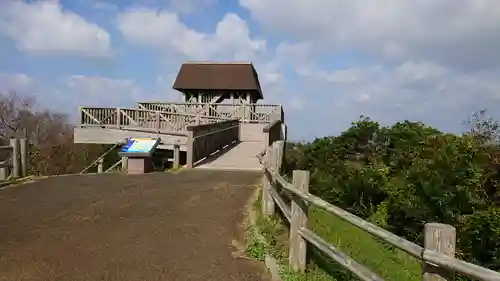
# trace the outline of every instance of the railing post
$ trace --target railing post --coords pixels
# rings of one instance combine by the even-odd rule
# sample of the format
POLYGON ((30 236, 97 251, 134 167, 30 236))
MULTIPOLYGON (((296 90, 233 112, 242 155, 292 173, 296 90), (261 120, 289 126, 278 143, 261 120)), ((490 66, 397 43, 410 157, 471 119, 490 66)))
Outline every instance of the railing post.
POLYGON ((194 133, 192 130, 188 130, 188 138, 186 144, 186 168, 191 169, 189 168, 193 168, 194 148, 194 141, 195 141, 194 137, 194 133))
MULTIPOLYGON (((424 231, 424 246, 425 250, 434 251, 452 257, 455 255, 456 239, 456 231, 454 227, 449 225, 437 223, 426 223, 424 231)), ((436 267, 430 264, 424 263, 422 274, 422 281, 449 281, 454 280, 453 272, 451 272, 443 268, 436 267)))
POLYGON ((121 127, 121 108, 117 108, 116 116, 117 120, 116 125, 118 129, 121 127))
POLYGON ((104 171, 104 157, 101 157, 98 161, 98 171, 96 172, 100 173, 103 173, 104 171))
POLYGON ((21 171, 21 175, 22 177, 26 177, 28 173, 27 167, 28 157, 28 141, 26 138, 22 138, 19 140, 20 144, 20 157, 21 171))
POLYGON ((179 140, 176 140, 174 144, 173 157, 173 168, 175 169, 179 168, 180 164, 180 145, 179 140))
POLYGON ((18 139, 14 138, 15 139, 10 139, 10 145, 12 148, 12 157, 11 155, 12 163, 12 177, 15 178, 19 178, 20 176, 21 171, 20 160, 20 153, 19 144, 20 144, 18 139))
MULTIPOLYGON (((293 196, 291 204, 290 244, 289 247, 289 264, 292 270, 302 272, 305 270, 306 266, 307 242, 299 233, 300 228, 304 228, 307 226, 308 214, 308 207, 305 201, 297 196, 293 196)), ((301 170, 293 170, 293 179, 292 183, 293 187, 302 192, 307 194, 309 190, 309 172, 301 170)))
POLYGON ((156 117, 155 122, 155 128, 159 133, 161 125, 160 123, 162 121, 159 119, 161 119, 160 115, 160 111, 156 111, 155 114, 156 114, 155 117, 156 117))
MULTIPOLYGON (((270 173, 266 170, 263 178, 262 201, 262 211, 265 216, 271 216, 275 214, 275 203, 270 191, 271 188, 273 188, 272 183, 273 185, 273 179, 270 173)), ((272 147, 268 147, 267 151, 264 157, 265 163, 274 171, 276 171, 276 157, 277 153, 275 152, 278 150, 272 147)))

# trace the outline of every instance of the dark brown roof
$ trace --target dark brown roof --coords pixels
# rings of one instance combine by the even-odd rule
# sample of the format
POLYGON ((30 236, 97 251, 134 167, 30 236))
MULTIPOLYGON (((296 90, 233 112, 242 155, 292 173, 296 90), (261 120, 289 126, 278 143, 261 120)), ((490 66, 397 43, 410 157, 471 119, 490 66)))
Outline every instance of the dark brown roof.
POLYGON ((263 97, 257 73, 251 63, 247 62, 232 62, 228 63, 206 62, 190 62, 182 64, 174 83, 173 88, 181 92, 202 90, 221 91, 249 91, 254 92, 258 95, 258 99, 263 99, 263 97))

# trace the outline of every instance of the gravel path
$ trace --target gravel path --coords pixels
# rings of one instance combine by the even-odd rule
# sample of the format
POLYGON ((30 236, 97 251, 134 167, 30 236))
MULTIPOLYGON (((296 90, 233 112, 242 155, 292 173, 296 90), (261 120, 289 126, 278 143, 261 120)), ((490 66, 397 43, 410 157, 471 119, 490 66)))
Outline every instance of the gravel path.
POLYGON ((240 225, 245 207, 261 174, 249 172, 229 172, 202 170, 192 170, 179 173, 157 173, 142 175, 82 175, 55 177, 0 190, 0 280, 135 280, 205 280, 269 280, 261 263, 232 257, 236 250, 232 245, 233 238, 241 236, 242 230, 240 225))

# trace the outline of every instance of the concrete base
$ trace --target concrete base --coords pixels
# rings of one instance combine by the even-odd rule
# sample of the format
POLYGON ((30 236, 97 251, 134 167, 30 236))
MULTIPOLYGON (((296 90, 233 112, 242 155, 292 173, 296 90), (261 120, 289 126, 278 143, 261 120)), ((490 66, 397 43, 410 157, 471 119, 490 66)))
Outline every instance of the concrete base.
POLYGON ((148 173, 152 171, 152 158, 150 157, 133 157, 135 158, 130 157, 128 158, 127 173, 130 174, 139 174, 148 173))

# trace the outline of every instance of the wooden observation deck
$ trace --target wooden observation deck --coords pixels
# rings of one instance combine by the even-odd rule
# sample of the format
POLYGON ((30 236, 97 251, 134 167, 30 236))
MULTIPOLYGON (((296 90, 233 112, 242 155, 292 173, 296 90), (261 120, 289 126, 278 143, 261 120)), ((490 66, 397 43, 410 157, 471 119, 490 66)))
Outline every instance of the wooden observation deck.
MULTIPOLYGON (((207 133, 214 134, 213 128, 220 127, 219 123, 238 120, 238 133, 235 140, 230 140, 237 143, 246 142, 252 142, 255 147, 263 147, 268 137, 264 129, 272 125, 279 125, 280 130, 279 139, 286 139, 286 129, 284 125, 284 113, 281 105, 256 103, 264 98, 257 73, 252 63, 247 62, 231 62, 227 63, 205 62, 189 62, 183 64, 174 83, 173 88, 181 92, 185 101, 181 103, 163 102, 138 102, 135 108, 109 108, 83 106, 79 108, 80 123, 74 130, 75 143, 115 144, 129 137, 161 137, 161 142, 158 149, 173 149, 174 144, 179 144, 181 151, 188 151, 192 145, 193 139, 197 136, 190 136, 190 132, 202 129, 207 133)), ((202 154, 210 152, 205 150, 202 154)))

